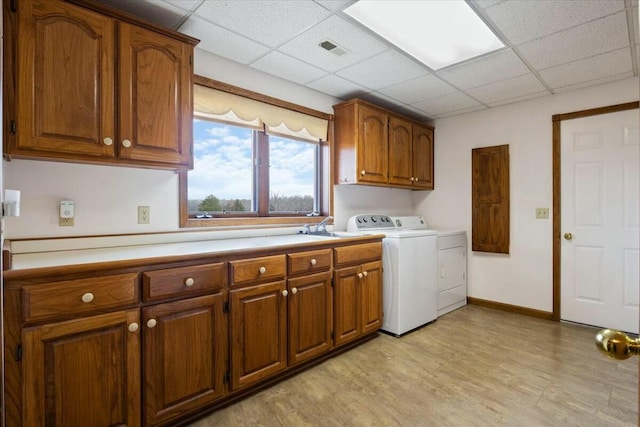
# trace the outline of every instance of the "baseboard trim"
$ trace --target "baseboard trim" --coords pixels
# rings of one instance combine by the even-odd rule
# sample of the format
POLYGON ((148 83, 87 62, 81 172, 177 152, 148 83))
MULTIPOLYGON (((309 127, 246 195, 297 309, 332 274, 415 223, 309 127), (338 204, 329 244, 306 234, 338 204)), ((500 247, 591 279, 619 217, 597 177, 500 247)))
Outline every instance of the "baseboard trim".
POLYGON ((539 310, 503 303, 487 300, 471 297, 467 297, 467 303, 470 304, 494 309, 539 318, 547 320, 553 320, 553 313, 545 311, 539 310))

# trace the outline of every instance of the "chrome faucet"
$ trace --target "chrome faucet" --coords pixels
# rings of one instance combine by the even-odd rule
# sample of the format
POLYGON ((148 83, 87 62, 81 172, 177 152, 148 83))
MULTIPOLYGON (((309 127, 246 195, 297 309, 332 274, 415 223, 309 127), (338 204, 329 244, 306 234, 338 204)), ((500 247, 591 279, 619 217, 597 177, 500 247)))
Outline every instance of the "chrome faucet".
POLYGON ((326 216, 328 217, 324 218, 321 222, 316 225, 316 231, 317 233, 322 232, 327 232, 326 228, 326 224, 331 220, 334 218, 331 216, 326 216))

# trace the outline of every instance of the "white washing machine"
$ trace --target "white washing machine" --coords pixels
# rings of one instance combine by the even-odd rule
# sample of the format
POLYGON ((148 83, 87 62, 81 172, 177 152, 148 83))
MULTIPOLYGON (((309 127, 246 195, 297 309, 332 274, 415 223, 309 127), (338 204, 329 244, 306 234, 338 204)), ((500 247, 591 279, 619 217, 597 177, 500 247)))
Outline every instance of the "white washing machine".
MULTIPOLYGON (((465 230, 437 230, 437 284, 438 290, 437 297, 438 305, 437 309, 439 317, 467 304, 467 236, 465 230)), ((403 229, 429 229, 428 225, 421 216, 399 216, 390 218, 396 227, 403 229)))
POLYGON ((347 223, 347 231, 368 234, 383 234, 383 299, 383 325, 381 330, 395 336, 399 336, 437 319, 437 231, 422 229, 403 229, 396 227, 389 216, 376 214, 364 214, 351 217, 347 223))

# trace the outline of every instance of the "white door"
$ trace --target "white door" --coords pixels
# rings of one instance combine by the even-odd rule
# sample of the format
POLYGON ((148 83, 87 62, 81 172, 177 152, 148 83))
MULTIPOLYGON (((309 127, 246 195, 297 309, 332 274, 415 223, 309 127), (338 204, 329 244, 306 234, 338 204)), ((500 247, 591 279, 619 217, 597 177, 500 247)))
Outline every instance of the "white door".
POLYGON ((619 329, 627 332, 638 333, 639 271, 639 200, 639 117, 636 109, 626 111, 563 121, 561 131, 561 231, 563 235, 561 247, 561 319, 602 327, 619 329))

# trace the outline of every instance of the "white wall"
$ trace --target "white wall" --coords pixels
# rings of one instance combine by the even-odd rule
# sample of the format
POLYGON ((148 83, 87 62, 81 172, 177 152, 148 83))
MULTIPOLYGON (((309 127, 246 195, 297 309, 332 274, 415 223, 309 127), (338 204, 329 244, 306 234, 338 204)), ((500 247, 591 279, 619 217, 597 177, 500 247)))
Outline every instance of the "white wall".
POLYGON ((502 255, 468 252, 468 294, 473 297, 552 312, 552 219, 535 219, 535 207, 548 207, 552 216, 552 115, 639 100, 638 78, 632 78, 590 88, 563 93, 496 108, 444 119, 437 120, 435 132, 435 191, 412 194, 416 212, 425 216, 429 224, 436 228, 466 229, 471 248, 471 148, 509 144, 510 160, 511 239, 509 255, 502 255))

